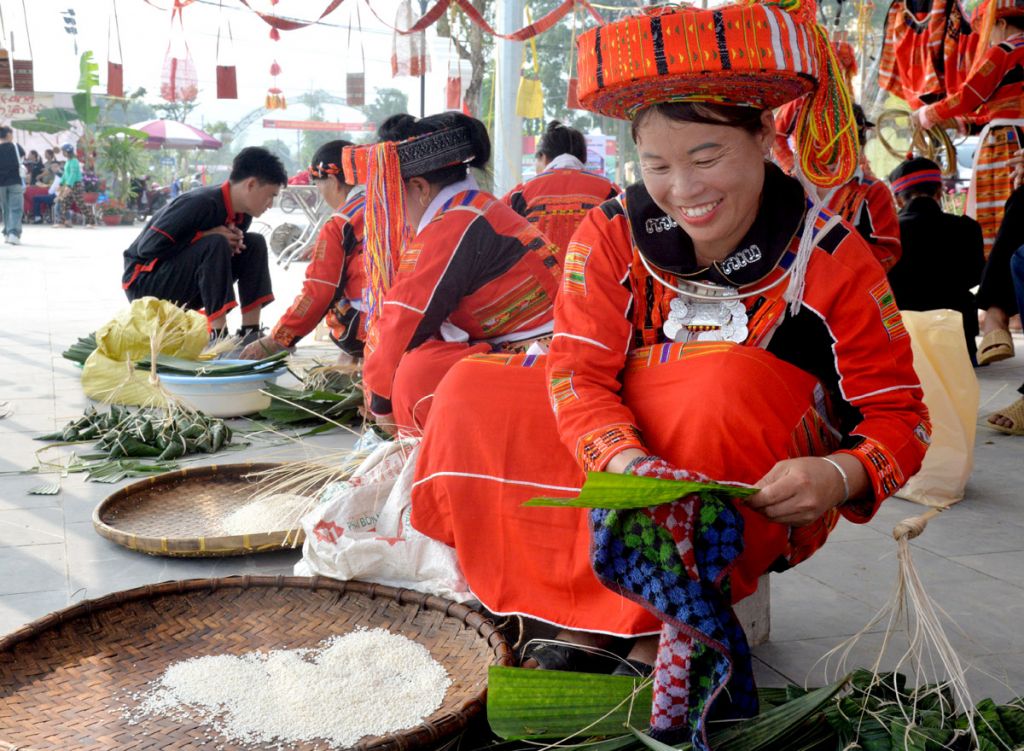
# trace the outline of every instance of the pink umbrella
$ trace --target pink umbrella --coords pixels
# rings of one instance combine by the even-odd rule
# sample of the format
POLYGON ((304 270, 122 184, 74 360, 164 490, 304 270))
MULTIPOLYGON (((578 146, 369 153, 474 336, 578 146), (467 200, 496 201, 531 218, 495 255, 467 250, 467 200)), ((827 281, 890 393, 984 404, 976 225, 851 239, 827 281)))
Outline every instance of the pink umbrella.
POLYGON ((131 128, 145 132, 149 138, 146 144, 146 148, 155 149, 163 148, 178 149, 218 149, 224 144, 212 136, 192 126, 174 120, 153 119, 130 125, 131 128))

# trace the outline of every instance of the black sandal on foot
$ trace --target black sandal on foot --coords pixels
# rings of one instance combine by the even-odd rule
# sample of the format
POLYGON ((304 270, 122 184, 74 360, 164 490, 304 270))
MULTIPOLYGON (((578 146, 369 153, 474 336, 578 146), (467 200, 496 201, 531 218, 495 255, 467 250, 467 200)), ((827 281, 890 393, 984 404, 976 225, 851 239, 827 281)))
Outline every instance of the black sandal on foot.
POLYGON ((627 658, 625 662, 619 663, 617 667, 612 671, 611 675, 635 677, 633 678, 641 677, 645 678, 650 676, 653 672, 655 666, 636 660, 627 658))

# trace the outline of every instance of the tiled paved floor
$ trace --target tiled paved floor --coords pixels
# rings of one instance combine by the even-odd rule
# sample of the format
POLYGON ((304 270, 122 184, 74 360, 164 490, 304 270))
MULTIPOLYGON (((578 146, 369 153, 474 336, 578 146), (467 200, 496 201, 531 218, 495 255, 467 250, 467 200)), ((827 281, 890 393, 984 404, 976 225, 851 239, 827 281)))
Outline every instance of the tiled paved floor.
MULTIPOLYGON (((52 430, 80 413, 86 403, 79 388, 77 371, 59 356, 65 346, 107 320, 124 301, 118 286, 122 250, 133 237, 130 229, 65 230, 27 227, 21 247, 0 246, 0 400, 10 400, 15 411, 0 422, 0 471, 31 467, 39 444, 31 436, 52 430)), ((933 600, 956 620, 963 632, 951 635, 962 659, 972 666, 970 677, 975 694, 1004 698, 1024 691, 1024 544, 1023 438, 1006 437, 979 427, 975 468, 967 499, 936 520, 913 546, 914 560, 933 600)), ((87 483, 77 476, 66 478, 59 496, 32 496, 25 493, 40 481, 36 476, 0 475, 0 634, 77 600, 161 580, 243 573, 288 573, 299 556, 298 551, 207 562, 152 558, 129 552, 95 535, 90 522, 93 507, 117 486, 87 483)), ((904 501, 890 500, 871 524, 859 527, 843 522, 828 545, 806 564, 772 579, 772 638, 755 652, 761 681, 822 681, 822 667, 814 665, 826 652, 863 627, 886 601, 896 578, 895 546, 890 535, 894 523, 924 509, 904 501)), ((1024 374, 1024 357, 980 370, 983 412, 1011 401, 1024 374)), ((300 285, 301 265, 286 273, 274 269, 278 300, 266 313, 272 322, 300 285)), ((881 635, 876 627, 851 654, 850 666, 870 665, 876 657, 881 635)), ((336 448, 351 438, 322 436, 313 445, 336 448)), ((282 448, 247 449, 244 458, 282 454, 282 448)))

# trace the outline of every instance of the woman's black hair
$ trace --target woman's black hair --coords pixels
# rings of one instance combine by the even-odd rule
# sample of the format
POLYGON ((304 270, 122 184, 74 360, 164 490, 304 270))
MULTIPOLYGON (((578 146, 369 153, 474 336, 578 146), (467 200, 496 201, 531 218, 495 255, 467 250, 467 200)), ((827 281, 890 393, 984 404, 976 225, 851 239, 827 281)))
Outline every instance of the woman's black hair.
POLYGON ((1001 19, 1006 21, 1008 26, 1010 26, 1018 30, 1024 30, 1024 15, 1018 15, 1016 16, 1006 16, 1001 19))
MULTIPOLYGON (((330 141, 320 146, 313 155, 311 162, 311 166, 316 167, 322 164, 325 166, 329 164, 335 164, 340 170, 342 166, 342 149, 353 144, 349 141, 339 139, 330 141)), ((341 185, 346 185, 343 173, 339 172, 338 174, 327 176, 335 179, 341 185)))
POLYGON ((393 115, 385 120, 378 128, 377 133, 378 139, 382 141, 400 141, 413 137, 452 128, 465 127, 469 133, 474 157, 470 162, 440 168, 419 176, 433 184, 442 187, 466 179, 467 167, 484 168, 489 161, 491 153, 491 144, 485 125, 479 120, 459 112, 450 111, 418 119, 406 113, 393 115))
POLYGON ((651 113, 655 112, 673 121, 727 126, 740 128, 752 135, 760 134, 763 128, 762 119, 763 110, 753 107, 720 105, 711 103, 693 102, 674 103, 668 102, 656 104, 641 111, 633 118, 631 129, 633 140, 637 143, 638 129, 651 113))
POLYGON ((549 162, 562 154, 570 154, 580 161, 585 163, 587 159, 587 150, 586 143, 583 133, 576 129, 565 125, 559 121, 555 120, 548 123, 535 151, 536 155, 545 157, 549 162))

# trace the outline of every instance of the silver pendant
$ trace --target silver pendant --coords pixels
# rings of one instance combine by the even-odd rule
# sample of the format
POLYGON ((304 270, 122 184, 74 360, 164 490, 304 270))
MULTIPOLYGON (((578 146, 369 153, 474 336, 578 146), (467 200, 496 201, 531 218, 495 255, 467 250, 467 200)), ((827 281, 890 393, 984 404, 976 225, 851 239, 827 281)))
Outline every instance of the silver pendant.
MULTIPOLYGON (((671 301, 669 315, 663 326, 664 333, 671 340, 676 342, 699 341, 729 341, 739 343, 745 341, 748 335, 746 307, 739 299, 717 300, 713 297, 707 297, 702 300, 678 296, 671 301)), ((723 294, 728 295, 735 294, 736 290, 728 287, 721 287, 723 294)))

